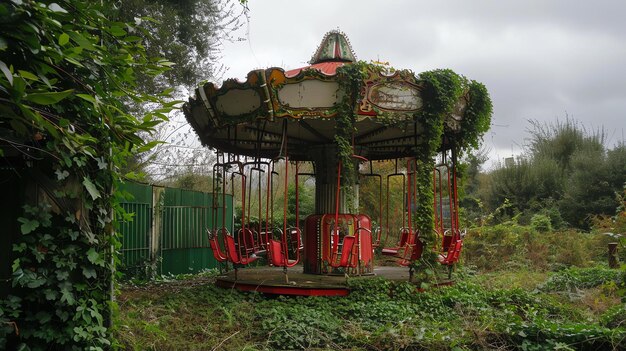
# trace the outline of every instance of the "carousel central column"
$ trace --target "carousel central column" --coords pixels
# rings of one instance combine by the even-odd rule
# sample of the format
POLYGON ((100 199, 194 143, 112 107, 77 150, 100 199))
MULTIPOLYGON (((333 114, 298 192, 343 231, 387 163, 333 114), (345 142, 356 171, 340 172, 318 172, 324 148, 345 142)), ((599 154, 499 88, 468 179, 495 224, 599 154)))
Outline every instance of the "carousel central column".
MULTIPOLYGON (((358 185, 355 177, 344 177, 345 173, 341 172, 342 177, 339 192, 339 206, 336 208, 338 171, 337 145, 332 144, 315 147, 310 150, 310 155, 314 162, 316 175, 315 214, 307 217, 305 227, 305 251, 303 255, 304 272, 316 274, 328 273, 333 270, 328 266, 332 256, 333 238, 332 234, 335 227, 335 217, 337 217, 342 239, 344 235, 352 234, 356 226, 355 220, 358 207, 358 185), (336 216, 337 208, 340 215, 336 216)), ((357 169, 358 165, 355 159, 353 165, 357 169)))
MULTIPOLYGON (((316 191, 315 196, 315 214, 334 214, 336 211, 336 199, 338 170, 337 147, 333 144, 329 144, 311 149, 316 171, 315 186, 316 191)), ((339 213, 357 213, 359 202, 357 177, 349 178, 342 176, 345 174, 342 169, 342 175, 339 200, 339 213), (351 187, 352 191, 345 191, 351 187)), ((358 170, 358 163, 354 159, 353 167, 358 170)))

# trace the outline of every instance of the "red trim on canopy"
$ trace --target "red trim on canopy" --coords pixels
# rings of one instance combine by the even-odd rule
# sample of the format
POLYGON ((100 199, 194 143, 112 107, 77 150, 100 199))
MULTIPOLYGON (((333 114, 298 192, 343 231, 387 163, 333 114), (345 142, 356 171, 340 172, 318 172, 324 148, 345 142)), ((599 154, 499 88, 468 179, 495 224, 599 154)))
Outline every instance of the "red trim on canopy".
POLYGON ((285 72, 285 76, 289 78, 293 77, 299 74, 302 70, 309 69, 314 69, 328 76, 332 76, 336 74, 336 69, 344 65, 349 62, 323 62, 308 66, 295 69, 291 70, 285 72))

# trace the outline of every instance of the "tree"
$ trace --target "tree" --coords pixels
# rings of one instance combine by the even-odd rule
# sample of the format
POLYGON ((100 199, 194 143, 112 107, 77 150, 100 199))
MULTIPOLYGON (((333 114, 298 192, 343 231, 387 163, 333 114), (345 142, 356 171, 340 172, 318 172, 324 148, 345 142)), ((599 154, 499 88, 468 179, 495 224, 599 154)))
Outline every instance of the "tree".
POLYGON ((157 75, 165 71, 169 62, 148 57, 140 37, 131 34, 139 30, 135 25, 110 20, 111 10, 98 2, 73 0, 31 1, 0 3, 0 155, 4 164, 11 164, 26 189, 35 192, 35 197, 24 196, 22 212, 15 226, 20 234, 13 243, 12 288, 9 296, 0 301, 0 348, 101 350, 110 346, 107 336, 114 258, 111 250, 117 243, 114 231, 117 215, 124 216, 115 189, 125 176, 122 170, 130 156, 151 148, 138 134, 150 133, 174 106, 165 102, 166 94, 146 94, 137 90, 137 75, 157 75), (149 103, 160 108, 139 116, 131 115, 124 102, 131 100, 141 105, 149 103), (19 340, 15 337, 6 344, 9 335, 15 335, 12 328, 5 328, 10 320, 20 328, 19 340))
POLYGON ((221 45, 223 41, 233 40, 231 35, 242 26, 244 14, 246 8, 230 0, 126 0, 119 3, 118 17, 121 21, 141 24, 141 30, 136 33, 142 37, 148 58, 164 58, 174 64, 169 71, 159 77, 147 76, 139 76, 143 91, 160 91, 170 88, 182 86, 191 91, 203 80, 218 79, 226 68, 218 64, 221 45))
POLYGON ((481 171, 482 165, 488 160, 488 150, 482 148, 473 153, 467 153, 459 163, 458 169, 459 185, 459 205, 463 212, 462 218, 474 223, 477 223, 483 215, 482 210, 483 205, 481 199, 481 179, 483 175, 481 171))
MULTIPOLYGON (((139 88, 146 93, 170 89, 177 98, 185 100, 199 83, 207 80, 218 81, 227 68, 219 63, 221 46, 224 41, 231 41, 236 30, 242 26, 246 13, 246 7, 233 0, 127 0, 120 2, 116 15, 121 21, 140 23, 140 29, 132 33, 142 38, 148 58, 155 59, 163 57, 172 64, 169 71, 157 77, 138 74, 139 88)), ((210 176, 210 166, 215 162, 215 156, 202 147, 180 111, 170 114, 168 122, 158 126, 156 132, 150 135, 142 135, 146 140, 157 143, 151 151, 134 155, 132 162, 128 166, 128 171, 145 181, 168 185, 180 177, 185 177, 190 173, 210 176)), ((153 109, 151 105, 133 104, 133 109, 140 113, 145 109, 153 109)))
MULTIPOLYGON (((486 198, 490 209, 496 209, 506 198, 511 202, 513 212, 528 212, 528 219, 533 213, 542 212, 558 222, 561 217, 571 225, 584 229, 589 229, 591 215, 611 215, 617 205, 615 193, 620 193, 626 178, 626 154, 623 143, 612 149, 606 149, 604 130, 589 132, 575 121, 566 118, 565 122, 547 123, 531 122, 530 137, 526 151, 513 165, 507 165, 490 172, 490 187, 486 198)), ((558 227, 559 223, 552 223, 553 227, 558 227)))

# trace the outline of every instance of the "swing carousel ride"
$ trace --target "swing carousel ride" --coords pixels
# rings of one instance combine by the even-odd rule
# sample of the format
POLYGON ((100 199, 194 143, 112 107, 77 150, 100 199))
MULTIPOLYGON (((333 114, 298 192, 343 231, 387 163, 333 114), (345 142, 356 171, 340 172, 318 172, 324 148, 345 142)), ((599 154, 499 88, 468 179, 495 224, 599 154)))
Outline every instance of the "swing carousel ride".
POLYGON ((217 151, 217 161, 213 169, 213 191, 212 228, 206 228, 215 260, 232 269, 217 278, 218 286, 276 294, 309 295, 348 295, 347 276, 381 276, 391 279, 412 280, 414 272, 431 263, 451 267, 458 262, 463 243, 463 234, 459 226, 456 166, 459 153, 473 146, 489 127, 492 104, 483 85, 466 79, 449 70, 436 70, 417 75, 407 70, 396 70, 385 64, 357 61, 348 40, 341 31, 332 31, 326 34, 307 67, 285 71, 280 68, 252 70, 244 82, 227 79, 219 89, 212 83, 203 84, 184 107, 186 117, 204 145, 217 151), (378 201, 376 213, 359 213, 359 184, 367 179, 377 184, 378 201), (301 220, 299 212, 299 185, 303 178, 315 179, 314 211, 301 220), (226 199, 231 196, 241 210, 235 226, 230 226, 235 219, 226 217, 226 199), (289 215, 288 184, 295 184, 295 220, 289 215), (395 165, 393 174, 377 174, 374 165, 382 162, 395 165), (392 200, 392 183, 401 183, 402 195, 399 201, 392 200), (375 265, 375 257, 390 257, 385 266, 375 265), (283 197, 274 195, 281 190, 283 197))

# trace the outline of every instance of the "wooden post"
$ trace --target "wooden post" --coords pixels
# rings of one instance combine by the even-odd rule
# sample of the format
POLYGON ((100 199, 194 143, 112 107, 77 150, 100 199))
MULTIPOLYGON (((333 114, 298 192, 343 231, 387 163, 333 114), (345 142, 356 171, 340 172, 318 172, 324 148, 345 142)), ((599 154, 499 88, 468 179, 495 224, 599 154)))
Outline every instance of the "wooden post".
POLYGON ((618 268, 619 266, 618 257, 617 253, 618 243, 616 242, 610 242, 612 243, 608 243, 608 257, 609 267, 612 268, 618 268))

